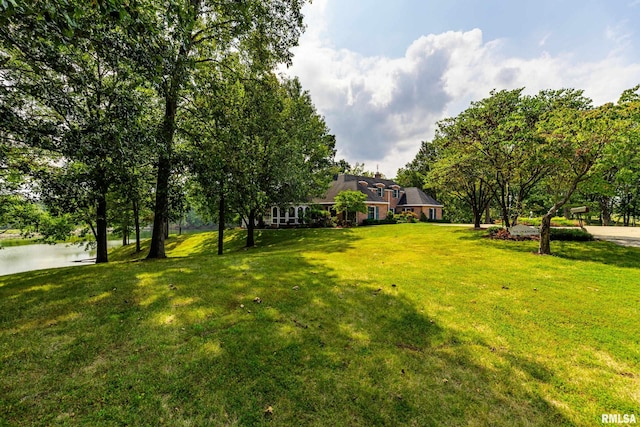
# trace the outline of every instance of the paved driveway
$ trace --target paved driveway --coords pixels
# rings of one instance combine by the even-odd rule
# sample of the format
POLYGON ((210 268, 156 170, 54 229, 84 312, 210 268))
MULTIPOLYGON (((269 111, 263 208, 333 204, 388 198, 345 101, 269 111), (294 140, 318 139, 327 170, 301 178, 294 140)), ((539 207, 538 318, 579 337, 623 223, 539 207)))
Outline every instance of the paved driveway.
POLYGON ((640 247, 640 227, 604 226, 585 226, 586 230, 598 239, 610 241, 625 246, 640 247))

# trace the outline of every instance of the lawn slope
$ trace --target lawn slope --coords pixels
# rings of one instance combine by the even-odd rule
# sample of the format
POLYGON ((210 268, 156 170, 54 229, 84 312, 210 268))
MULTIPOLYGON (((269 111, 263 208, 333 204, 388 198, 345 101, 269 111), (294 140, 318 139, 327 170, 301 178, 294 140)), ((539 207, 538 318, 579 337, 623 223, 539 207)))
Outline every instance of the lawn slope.
POLYGON ((32 272, 0 277, 0 425, 163 425, 174 426, 231 425, 599 425, 603 413, 636 414, 640 407, 640 250, 601 242, 552 242, 553 256, 535 256, 535 242, 490 241, 474 230, 423 224, 403 224, 349 229, 260 231, 257 248, 242 250, 243 231, 229 232, 225 256, 215 256, 215 232, 172 238, 168 245, 169 260, 139 261, 128 247, 112 252, 110 264, 32 272))

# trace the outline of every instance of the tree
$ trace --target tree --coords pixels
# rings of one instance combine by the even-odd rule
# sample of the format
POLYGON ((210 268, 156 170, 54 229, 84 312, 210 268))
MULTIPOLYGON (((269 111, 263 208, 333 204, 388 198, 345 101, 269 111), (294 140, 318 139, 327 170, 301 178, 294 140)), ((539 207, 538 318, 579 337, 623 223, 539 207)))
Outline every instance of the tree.
POLYGON ((455 118, 450 118, 438 122, 436 136, 430 146, 437 155, 436 161, 431 165, 425 179, 441 193, 447 193, 464 203, 470 208, 473 214, 473 221, 476 228, 480 227, 481 217, 494 195, 493 179, 494 175, 483 159, 483 153, 478 148, 475 137, 475 124, 468 109, 455 118))
POLYGON ((331 179, 331 167, 333 162, 335 138, 328 133, 328 129, 322 117, 318 115, 308 93, 303 91, 298 79, 279 81, 273 73, 245 80, 244 114, 245 118, 242 128, 243 138, 239 140, 240 148, 234 162, 229 184, 230 196, 229 202, 234 210, 242 216, 247 227, 247 247, 254 247, 254 229, 257 218, 271 205, 283 205, 321 194, 327 189, 331 179))
POLYGON ((342 191, 337 194, 334 199, 335 203, 334 207, 337 213, 345 212, 345 221, 349 221, 349 214, 354 214, 353 223, 356 224, 357 222, 356 216, 357 212, 366 213, 367 211, 367 207, 365 203, 367 196, 363 193, 358 191, 346 190, 347 191, 342 191))
POLYGON ((229 212, 239 213, 247 227, 247 247, 255 246, 254 229, 262 214, 271 205, 282 205, 295 201, 301 201, 325 191, 331 179, 335 142, 322 117, 318 115, 308 93, 303 91, 298 79, 280 80, 271 72, 254 68, 252 64, 245 63, 236 55, 229 55, 225 60, 225 70, 202 68, 198 76, 198 91, 186 111, 183 132, 190 141, 190 164, 202 196, 204 206, 216 207, 219 226, 219 238, 218 253, 222 254, 222 238, 225 215, 229 212))
POLYGON ((554 203, 543 216, 540 231, 539 254, 550 254, 550 221, 557 211, 567 203, 580 184, 588 180, 595 169, 594 166, 604 153, 606 147, 620 137, 622 130, 622 123, 619 119, 619 107, 609 103, 597 108, 585 108, 582 100, 575 104, 576 96, 581 97, 581 92, 574 92, 570 97, 565 97, 566 93, 559 92, 555 94, 565 98, 539 123, 539 133, 549 142, 550 150, 545 161, 549 164, 550 170, 544 181, 547 190, 554 195, 554 203))
MULTIPOLYGON (((132 64, 121 52, 126 35, 120 13, 105 13, 106 4, 92 5, 71 1, 47 0, 36 5, 9 2, 10 13, 3 16, 0 32, 0 48, 5 59, 0 73, 3 83, 2 104, 17 121, 30 122, 28 126, 14 127, 9 132, 26 145, 49 153, 51 174, 40 173, 45 192, 55 187, 57 191, 71 191, 66 194, 47 194, 49 200, 70 199, 82 192, 83 206, 92 212, 95 223, 89 222, 97 243, 96 263, 107 262, 107 194, 124 173, 123 163, 137 149, 135 133, 140 131, 136 122, 143 101, 137 90, 141 82, 132 70, 132 64), (48 185, 52 173, 58 185, 48 185)), ((82 205, 76 203, 72 208, 76 209, 82 205)))
POLYGON ((169 185, 175 154, 176 119, 181 108, 180 99, 187 97, 188 88, 198 64, 209 62, 215 64, 228 53, 232 51, 240 52, 247 59, 260 64, 261 69, 269 69, 276 63, 289 61, 291 56, 290 50, 297 42, 302 26, 302 15, 300 11, 304 1, 294 0, 256 0, 215 2, 208 0, 198 0, 180 1, 174 0, 162 5, 157 9, 148 11, 147 16, 156 19, 149 32, 152 37, 151 48, 146 56, 154 66, 149 68, 149 77, 154 83, 159 96, 164 100, 164 111, 158 136, 160 151, 157 164, 157 177, 154 225, 150 250, 148 258, 164 258, 164 230, 169 208, 169 185))

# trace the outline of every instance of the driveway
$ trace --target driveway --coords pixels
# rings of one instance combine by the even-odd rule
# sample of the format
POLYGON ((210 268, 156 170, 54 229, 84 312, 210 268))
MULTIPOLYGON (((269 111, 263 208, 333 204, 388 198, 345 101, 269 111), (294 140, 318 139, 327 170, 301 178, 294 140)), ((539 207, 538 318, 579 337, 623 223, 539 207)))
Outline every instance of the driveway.
POLYGON ((640 247, 640 227, 604 226, 585 226, 584 228, 597 239, 609 241, 625 246, 640 247))

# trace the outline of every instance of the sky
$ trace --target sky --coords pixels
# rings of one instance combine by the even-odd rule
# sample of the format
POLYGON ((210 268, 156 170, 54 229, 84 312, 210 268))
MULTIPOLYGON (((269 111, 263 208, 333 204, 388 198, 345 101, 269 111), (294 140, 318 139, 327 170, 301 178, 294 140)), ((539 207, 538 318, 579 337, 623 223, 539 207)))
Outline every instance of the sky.
POLYGON ((379 171, 389 177, 395 177, 397 170, 415 157, 423 141, 432 140, 438 120, 457 115, 475 101, 488 97, 491 90, 523 88, 525 93, 532 95, 543 89, 577 88, 583 90, 596 106, 617 100, 622 91, 640 83, 640 0, 315 0, 303 8, 306 30, 294 52, 293 64, 283 73, 299 77, 337 141, 337 159, 346 159, 350 164, 364 163, 367 171, 379 171))

